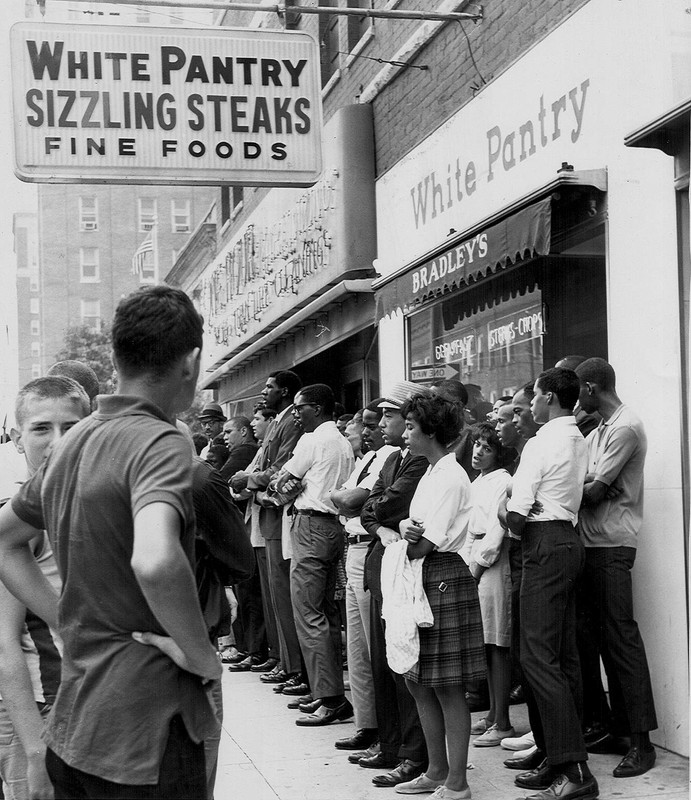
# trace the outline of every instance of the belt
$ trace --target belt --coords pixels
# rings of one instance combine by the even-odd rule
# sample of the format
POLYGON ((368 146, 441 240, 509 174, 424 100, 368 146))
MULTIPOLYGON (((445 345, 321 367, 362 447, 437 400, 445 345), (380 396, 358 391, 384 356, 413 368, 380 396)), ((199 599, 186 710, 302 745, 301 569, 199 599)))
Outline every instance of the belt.
POLYGON ((323 517, 336 519, 337 515, 333 513, 312 509, 298 509, 294 508, 293 511, 294 514, 317 517, 323 517))
POLYGON ((369 534, 348 534, 348 544, 355 544, 363 542, 369 542, 373 540, 373 536, 369 534))

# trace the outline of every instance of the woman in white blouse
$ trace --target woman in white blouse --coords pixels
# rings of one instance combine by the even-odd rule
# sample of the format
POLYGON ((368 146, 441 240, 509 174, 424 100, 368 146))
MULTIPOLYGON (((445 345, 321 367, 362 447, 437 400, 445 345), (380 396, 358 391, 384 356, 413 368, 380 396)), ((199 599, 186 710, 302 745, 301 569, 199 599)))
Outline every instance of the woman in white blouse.
POLYGON ((516 735, 509 720, 509 695, 511 687, 511 577, 509 557, 510 541, 498 518, 498 509, 505 501, 511 478, 504 466, 512 462, 516 455, 515 450, 503 447, 492 423, 479 423, 472 428, 473 449, 472 466, 481 472, 471 485, 472 511, 469 532, 462 555, 478 585, 488 668, 490 708, 486 715, 472 725, 470 734, 480 734, 473 742, 474 746, 483 747, 498 746, 502 739, 516 735))
POLYGON ((401 412, 406 420, 405 442, 411 454, 425 456, 431 464, 418 485, 410 505, 409 518, 399 524, 400 533, 408 542, 409 559, 425 558, 423 569, 424 588, 434 616, 433 627, 419 629, 420 653, 418 664, 406 675, 406 683, 416 702, 428 750, 429 765, 425 773, 413 780, 396 786, 396 791, 402 794, 433 793, 434 800, 468 800, 471 796, 466 777, 467 756, 470 731, 470 715, 465 699, 465 685, 485 677, 485 659, 481 617, 476 583, 460 554, 466 537, 471 511, 469 478, 452 453, 447 453, 446 444, 457 437, 462 426, 462 418, 458 406, 438 396, 415 395, 402 407, 401 412))

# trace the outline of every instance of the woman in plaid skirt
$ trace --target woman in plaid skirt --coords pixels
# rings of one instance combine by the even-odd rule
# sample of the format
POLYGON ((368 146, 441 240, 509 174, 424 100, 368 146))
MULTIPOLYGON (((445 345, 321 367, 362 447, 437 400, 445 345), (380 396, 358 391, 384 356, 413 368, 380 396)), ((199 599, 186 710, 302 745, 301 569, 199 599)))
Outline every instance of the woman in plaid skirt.
POLYGON ((482 623, 476 583, 460 555, 467 533, 471 510, 469 478, 453 454, 446 451, 446 444, 457 437, 462 426, 461 414, 457 406, 441 397, 415 395, 400 410, 406 421, 405 442, 412 455, 424 455, 431 464, 418 485, 410 506, 410 517, 400 523, 399 530, 408 543, 409 559, 425 558, 423 569, 424 588, 434 616, 433 627, 419 629, 420 646, 419 661, 406 676, 406 683, 416 702, 428 750, 429 765, 425 773, 413 780, 396 786, 396 792, 403 794, 432 793, 433 800, 469 800, 471 795, 465 775, 470 731, 470 714, 465 699, 465 684, 483 678, 486 672, 482 623))

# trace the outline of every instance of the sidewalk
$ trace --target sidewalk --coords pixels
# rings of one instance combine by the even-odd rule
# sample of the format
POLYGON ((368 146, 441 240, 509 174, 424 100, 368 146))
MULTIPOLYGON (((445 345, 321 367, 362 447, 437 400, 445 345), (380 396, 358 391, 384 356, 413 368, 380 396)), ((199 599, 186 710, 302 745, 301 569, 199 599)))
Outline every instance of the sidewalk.
MULTIPOLYGON (((354 722, 349 722, 314 728, 298 728, 294 721, 300 713, 286 708, 289 698, 276 694, 253 673, 230 674, 226 668, 223 679, 225 719, 220 749, 215 800, 390 800, 401 797, 393 789, 377 788, 370 781, 377 772, 348 764, 347 752, 334 749, 334 740, 354 734, 354 722)), ((589 763, 599 783, 601 799, 620 798, 624 800, 689 800, 689 760, 657 748, 657 766, 645 775, 630 779, 614 779, 611 774, 619 759, 616 755, 593 755, 589 763)), ((513 754, 500 748, 473 748, 471 743, 469 759, 473 766, 467 775, 474 800, 512 800, 528 794, 513 784, 515 773, 503 767, 502 761, 513 754)), ((519 735, 528 729, 525 706, 514 706, 512 710, 512 721, 519 735)))

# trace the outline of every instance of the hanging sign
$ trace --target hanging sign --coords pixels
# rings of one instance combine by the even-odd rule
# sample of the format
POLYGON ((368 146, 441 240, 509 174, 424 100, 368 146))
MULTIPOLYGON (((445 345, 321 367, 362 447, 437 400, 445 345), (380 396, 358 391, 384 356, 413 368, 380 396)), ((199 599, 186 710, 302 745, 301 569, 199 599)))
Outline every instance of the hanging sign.
POLYGON ((139 27, 24 23, 12 27, 11 42, 16 171, 21 179, 34 182, 70 182, 173 183, 219 185, 311 186, 321 174, 321 95, 318 46, 307 33, 245 29, 170 29, 139 27))

